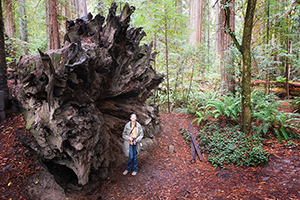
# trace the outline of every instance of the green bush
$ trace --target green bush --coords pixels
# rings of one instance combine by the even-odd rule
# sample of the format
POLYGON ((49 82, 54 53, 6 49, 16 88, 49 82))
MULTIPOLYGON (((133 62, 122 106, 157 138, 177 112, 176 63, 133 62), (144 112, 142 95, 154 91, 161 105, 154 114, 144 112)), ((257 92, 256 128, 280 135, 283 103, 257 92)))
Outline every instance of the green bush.
POLYGON ((292 105, 295 109, 296 112, 300 113, 300 97, 295 97, 295 99, 292 104, 292 105))
POLYGON ((231 94, 232 95, 226 96, 227 95, 221 96, 214 95, 213 97, 215 98, 206 98, 205 97, 206 101, 202 100, 201 102, 206 102, 199 105, 203 105, 202 106, 198 108, 198 109, 195 114, 195 119, 193 122, 197 121, 198 125, 203 121, 204 121, 210 116, 221 119, 222 120, 223 118, 227 118, 231 120, 238 121, 239 119, 238 117, 241 111, 241 101, 239 97, 235 97, 235 96, 231 94))
MULTIPOLYGON (((239 166, 256 166, 260 164, 268 161, 268 153, 262 149, 263 144, 261 142, 262 140, 260 135, 248 135, 244 133, 239 131, 239 126, 233 126, 228 124, 225 128, 220 129, 219 123, 213 122, 206 124, 196 137, 201 150, 208 154, 208 160, 212 165, 214 167, 223 167, 224 163, 228 165, 233 164, 239 166)), ((184 135, 187 133, 181 133, 184 135)))
POLYGON ((187 131, 183 128, 181 128, 181 133, 187 144, 190 144, 191 140, 191 137, 188 131, 187 131))
POLYGON ((263 122, 259 126, 252 129, 258 134, 263 133, 265 136, 269 131, 276 134, 279 143, 283 138, 286 140, 299 137, 296 131, 300 128, 300 118, 299 120, 300 115, 296 113, 286 113, 278 111, 279 106, 280 108, 280 103, 277 98, 273 95, 267 95, 262 91, 257 91, 252 93, 252 118, 261 120, 263 122))

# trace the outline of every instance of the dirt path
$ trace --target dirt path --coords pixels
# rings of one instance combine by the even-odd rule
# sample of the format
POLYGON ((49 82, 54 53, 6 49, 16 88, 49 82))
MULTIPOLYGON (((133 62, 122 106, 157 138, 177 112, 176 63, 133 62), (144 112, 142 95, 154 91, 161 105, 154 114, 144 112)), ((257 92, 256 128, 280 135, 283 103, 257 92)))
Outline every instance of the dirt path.
POLYGON ((206 160, 203 154, 205 162, 200 162, 198 157, 196 163, 190 163, 190 148, 185 142, 179 131, 181 127, 187 128, 187 123, 192 121, 187 116, 180 114, 173 114, 161 114, 162 129, 162 133, 156 136, 157 142, 149 151, 144 153, 140 156, 138 165, 139 171, 135 177, 130 173, 125 176, 121 174, 127 165, 124 162, 124 167, 117 170, 101 187, 98 191, 94 191, 87 199, 192 199, 300 199, 300 160, 299 147, 295 147, 288 149, 279 145, 268 144, 273 146, 269 162, 263 166, 247 168, 243 168, 231 166, 227 166, 222 169, 214 169, 206 160), (175 153, 171 154, 168 149, 169 144, 175 146, 175 153))

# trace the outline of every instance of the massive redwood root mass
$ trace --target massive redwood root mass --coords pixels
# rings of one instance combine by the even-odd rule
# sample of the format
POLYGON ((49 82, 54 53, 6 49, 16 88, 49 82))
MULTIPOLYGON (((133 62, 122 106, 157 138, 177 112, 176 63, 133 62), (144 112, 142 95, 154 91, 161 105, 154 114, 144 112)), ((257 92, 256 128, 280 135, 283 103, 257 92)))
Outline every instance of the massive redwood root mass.
POLYGON ((141 28, 132 28, 128 30, 130 17, 135 8, 126 4, 118 17, 116 13, 117 5, 112 3, 105 25, 105 18, 99 14, 94 17, 90 14, 84 17, 74 20, 69 20, 67 24, 68 31, 65 37, 65 44, 63 48, 53 51, 41 52, 37 55, 23 57, 19 63, 19 75, 22 87, 19 92, 19 99, 25 109, 25 114, 27 122, 27 127, 35 137, 37 144, 34 148, 46 161, 66 166, 74 171, 78 179, 78 184, 86 185, 92 172, 94 178, 106 178, 109 168, 119 165, 125 159, 121 149, 122 143, 122 133, 125 123, 129 121, 130 113, 136 113, 147 138, 153 138, 153 135, 159 131, 158 108, 146 104, 145 102, 151 90, 157 87, 163 81, 163 76, 156 73, 151 66, 155 54, 151 52, 152 44, 146 45, 140 45, 141 39, 146 35, 141 28))

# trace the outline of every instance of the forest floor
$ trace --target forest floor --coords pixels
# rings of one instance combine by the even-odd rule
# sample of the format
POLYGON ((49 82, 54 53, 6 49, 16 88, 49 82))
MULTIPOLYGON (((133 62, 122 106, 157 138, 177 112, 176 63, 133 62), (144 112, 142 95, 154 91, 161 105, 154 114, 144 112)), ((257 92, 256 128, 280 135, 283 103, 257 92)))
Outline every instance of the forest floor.
MULTIPOLYGON (((124 163, 124 167, 118 168, 111 173, 107 181, 103 181, 101 185, 88 194, 77 193, 69 194, 70 199, 165 199, 300 199, 300 144, 291 146, 284 143, 286 142, 277 143, 275 138, 270 139, 265 143, 264 148, 270 153, 269 157, 270 161, 262 165, 255 167, 247 167, 225 166, 221 168, 214 169, 207 160, 207 155, 203 153, 204 163, 197 158, 196 162, 191 162, 191 150, 180 133, 182 128, 187 129, 187 124, 193 120, 190 116, 181 114, 173 113, 168 114, 162 113, 160 117, 162 128, 161 133, 156 135, 157 142, 147 151, 142 153, 138 159, 138 164, 139 170, 137 175, 133 176, 129 172, 125 177, 122 173, 125 169, 127 163, 124 163), (174 146, 175 152, 171 153, 169 149, 170 144, 174 146)), ((9 114, 8 119, 4 122, 0 124, 1 129, 0 152, 0 165, 1 185, 0 196, 3 199, 26 199, 26 191, 24 191, 25 178, 28 174, 33 173, 37 170, 34 165, 35 160, 26 154, 27 150, 16 141, 14 139, 19 132, 25 133, 25 125, 23 117, 20 115, 9 114)), ((199 127, 193 125, 194 133, 198 133, 199 127)))
MULTIPOLYGON (((267 142, 266 148, 270 154, 269 162, 257 167, 247 167, 225 166, 220 169, 214 169, 208 161, 203 153, 204 162, 200 162, 198 158, 195 163, 191 162, 191 150, 180 133, 181 126, 187 130, 187 124, 192 122, 192 118, 186 115, 172 113, 170 114, 160 114, 162 126, 162 132, 156 136, 157 142, 150 150, 139 156, 138 161, 139 171, 137 175, 133 177, 130 172, 125 176, 121 174, 125 170, 126 162, 123 168, 119 168, 115 173, 110 176, 108 181, 104 182, 101 187, 90 196, 91 199, 171 199, 300 199, 300 145, 295 147, 287 147, 282 143, 277 143, 275 138, 267 142), (173 145, 175 149, 175 153, 170 153, 169 149, 169 145, 173 145)), ((196 133, 198 127, 194 126, 194 132, 196 133)))

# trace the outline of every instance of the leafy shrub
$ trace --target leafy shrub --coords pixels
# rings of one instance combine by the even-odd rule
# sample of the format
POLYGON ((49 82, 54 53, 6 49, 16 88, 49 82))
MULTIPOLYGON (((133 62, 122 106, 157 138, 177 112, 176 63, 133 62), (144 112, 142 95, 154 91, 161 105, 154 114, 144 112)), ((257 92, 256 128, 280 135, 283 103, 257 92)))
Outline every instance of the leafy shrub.
POLYGON ((209 102, 214 100, 218 98, 219 98, 220 94, 219 92, 212 89, 210 89, 203 91, 199 91, 195 97, 195 100, 189 102, 187 108, 188 106, 188 113, 193 114, 195 114, 198 110, 198 112, 207 106, 209 102))
POLYGON ((258 127, 254 128, 257 134, 263 133, 265 136, 269 130, 270 131, 276 134, 278 142, 282 141, 282 136, 286 140, 293 138, 298 138, 299 136, 295 130, 298 130, 300 127, 299 119, 300 115, 296 113, 286 113, 278 111, 278 107, 280 107, 280 103, 274 95, 267 95, 261 91, 253 92, 252 101, 252 118, 261 120, 262 122, 258 127))
POLYGON ((300 97, 295 97, 295 99, 292 104, 292 105, 295 109, 296 112, 300 113, 300 97))
POLYGON ((183 128, 181 128, 181 133, 187 144, 190 144, 191 140, 191 137, 188 131, 187 131, 183 128))
MULTIPOLYGON (((268 153, 262 149, 261 137, 258 135, 248 135, 240 131, 238 126, 227 125, 224 129, 220 129, 219 124, 215 122, 211 122, 206 124, 196 137, 198 142, 202 146, 199 146, 200 149, 208 154, 208 160, 212 165, 214 167, 223 167, 224 164, 233 164, 239 166, 255 166, 268 161, 268 153)), ((186 133, 182 133, 183 135, 186 133)))
POLYGON ((241 111, 240 112, 241 105, 241 101, 239 97, 236 97, 232 94, 228 96, 221 96, 217 98, 214 98, 205 102, 206 104, 199 108, 199 109, 195 114, 196 119, 192 122, 197 121, 198 125, 202 122, 200 121, 205 121, 209 115, 215 118, 221 118, 219 119, 227 118, 236 121, 238 121, 238 116, 241 111))
POLYGON ((232 95, 228 96, 222 96, 222 98, 221 99, 217 99, 209 102, 209 108, 213 108, 212 115, 213 113, 214 118, 225 117, 226 117, 233 120, 238 120, 237 116, 240 112, 241 105, 241 101, 239 97, 235 97, 232 95))

